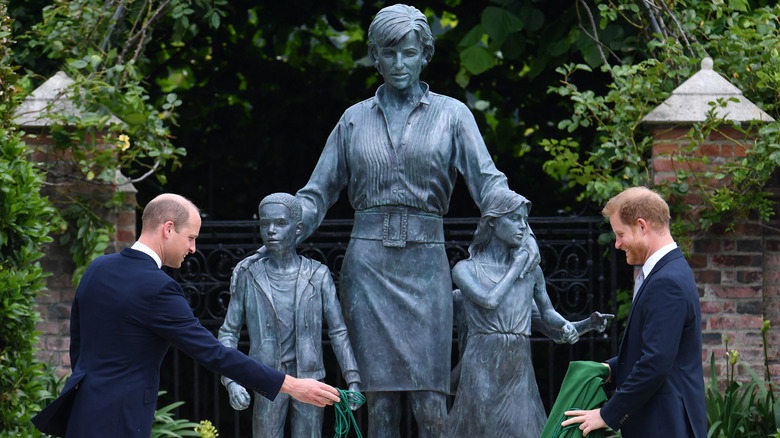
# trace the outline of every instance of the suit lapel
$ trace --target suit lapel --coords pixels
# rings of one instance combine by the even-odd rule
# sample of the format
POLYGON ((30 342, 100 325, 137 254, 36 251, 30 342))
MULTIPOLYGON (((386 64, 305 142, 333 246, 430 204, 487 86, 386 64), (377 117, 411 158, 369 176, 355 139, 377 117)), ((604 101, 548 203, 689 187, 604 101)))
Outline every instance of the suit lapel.
POLYGON ((645 278, 642 283, 633 300, 633 301, 626 324, 625 333, 621 342, 620 350, 622 350, 626 338, 626 334, 628 333, 632 318, 635 310, 638 306, 641 295, 651 280, 654 274, 664 267, 669 262, 677 258, 682 257, 682 253, 679 248, 675 248, 659 260, 655 265, 651 271, 645 278))

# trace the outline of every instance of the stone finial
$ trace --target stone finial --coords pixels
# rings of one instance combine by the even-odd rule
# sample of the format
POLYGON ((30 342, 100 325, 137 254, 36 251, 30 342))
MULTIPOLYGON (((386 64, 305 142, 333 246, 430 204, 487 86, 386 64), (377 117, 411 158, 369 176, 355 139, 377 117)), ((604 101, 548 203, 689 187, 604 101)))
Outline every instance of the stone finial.
MULTIPOLYGON (((52 125, 55 121, 48 114, 68 114, 81 116, 82 112, 74 106, 72 101, 67 98, 68 89, 75 81, 63 72, 59 71, 31 93, 22 103, 15 112, 15 123, 22 128, 43 127, 52 125)), ((111 115, 108 124, 124 124, 119 118, 111 115)))
POLYGON ((713 70, 713 59, 707 56, 701 63, 701 69, 673 91, 670 97, 644 117, 643 122, 651 124, 674 124, 702 122, 706 120, 707 113, 712 107, 710 103, 722 99, 727 102, 727 107, 717 107, 715 112, 717 116, 726 120, 739 122, 756 121, 770 122, 775 120, 743 96, 741 91, 722 76, 713 70), (727 100, 732 98, 737 99, 737 102, 727 100))

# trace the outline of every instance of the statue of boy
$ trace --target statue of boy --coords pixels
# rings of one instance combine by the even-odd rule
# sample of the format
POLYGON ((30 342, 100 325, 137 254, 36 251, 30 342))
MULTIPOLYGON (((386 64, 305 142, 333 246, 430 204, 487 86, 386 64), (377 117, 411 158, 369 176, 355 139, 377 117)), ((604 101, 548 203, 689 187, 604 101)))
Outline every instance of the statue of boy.
MULTIPOLYGON (((224 345, 236 348, 242 326, 245 322, 250 339, 250 356, 290 375, 321 380, 325 375, 321 340, 323 315, 326 319, 333 350, 351 391, 360 392, 360 376, 342 315, 334 284, 329 269, 321 263, 298 255, 295 248, 296 240, 302 229, 302 210, 299 201, 292 195, 285 193, 274 193, 264 198, 259 205, 259 225, 261 237, 266 249, 264 257, 242 264, 234 272, 231 281, 231 297, 224 323, 220 329, 218 338, 224 345)), ((298 402, 285 394, 280 394, 274 402, 255 396, 253 419, 253 434, 254 438, 283 437, 287 412, 291 410, 291 437, 321 437, 324 409, 298 402)), ((222 383, 228 389, 231 406, 238 411, 249 407, 250 398, 246 389, 233 380, 223 376, 222 383)), ((360 405, 351 405, 353 410, 360 405)))

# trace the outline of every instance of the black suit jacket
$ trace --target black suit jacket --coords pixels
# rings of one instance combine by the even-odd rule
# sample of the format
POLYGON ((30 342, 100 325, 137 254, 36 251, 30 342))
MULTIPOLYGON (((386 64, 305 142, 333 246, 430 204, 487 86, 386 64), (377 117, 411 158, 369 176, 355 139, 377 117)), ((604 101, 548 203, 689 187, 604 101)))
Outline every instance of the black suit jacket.
POLYGON ((41 431, 58 436, 85 438, 90 437, 149 437, 159 388, 161 362, 170 345, 175 346, 214 372, 228 376, 256 392, 273 400, 281 387, 285 374, 257 362, 235 349, 224 347, 194 316, 179 284, 157 266, 153 259, 142 252, 127 248, 120 253, 102 256, 92 262, 82 279, 72 304, 70 353, 72 373, 59 398, 33 418, 33 422, 41 431))
POLYGON ((693 275, 680 249, 676 248, 661 258, 644 280, 634 300, 617 357, 608 360, 617 391, 601 410, 602 419, 614 430, 620 429, 624 437, 632 438, 655 437, 680 438, 684 437, 707 438, 707 425, 703 377, 700 302, 693 275))

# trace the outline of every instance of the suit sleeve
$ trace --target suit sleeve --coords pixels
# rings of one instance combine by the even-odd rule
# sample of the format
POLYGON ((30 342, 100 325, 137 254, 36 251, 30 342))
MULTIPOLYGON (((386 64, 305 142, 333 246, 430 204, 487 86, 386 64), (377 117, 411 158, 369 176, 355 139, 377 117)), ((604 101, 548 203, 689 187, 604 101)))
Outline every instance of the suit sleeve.
POLYGON ((71 307, 70 326, 70 341, 69 350, 71 370, 75 370, 76 365, 79 358, 80 350, 80 325, 79 304, 78 297, 76 297, 73 302, 71 307))
POLYGON ((256 361, 236 349, 224 346, 194 317, 181 288, 174 280, 161 289, 153 306, 153 311, 149 318, 149 328, 172 343, 176 347, 199 362, 211 371, 228 377, 238 382, 243 386, 273 400, 280 390, 285 377, 283 373, 256 361))
MULTIPOLYGON (((629 339, 629 342, 641 342, 640 358, 634 365, 617 391, 601 410, 602 419, 614 430, 618 430, 624 421, 631 415, 640 415, 643 406, 652 398, 665 382, 670 373, 677 372, 674 368, 687 315, 688 307, 684 299, 683 288, 673 279, 666 277, 659 277, 648 284, 639 299, 631 324, 641 324, 640 339, 629 339)), ((608 361, 614 378, 622 365, 614 358, 608 361)))

